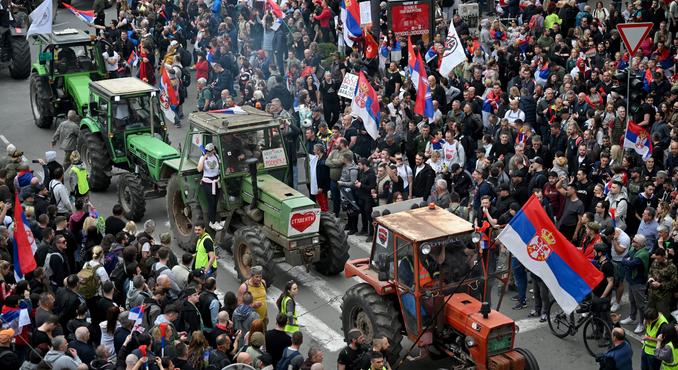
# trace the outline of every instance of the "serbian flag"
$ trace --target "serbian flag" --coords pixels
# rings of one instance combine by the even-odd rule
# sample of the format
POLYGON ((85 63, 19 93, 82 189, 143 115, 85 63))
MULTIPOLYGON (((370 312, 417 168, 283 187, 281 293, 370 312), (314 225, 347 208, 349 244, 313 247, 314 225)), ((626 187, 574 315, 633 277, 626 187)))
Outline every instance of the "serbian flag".
POLYGON ((63 1, 62 5, 78 18, 86 23, 91 24, 93 23, 95 18, 96 18, 94 11, 95 10, 79 10, 64 2, 63 1))
POLYGON ((248 114, 246 111, 239 106, 234 106, 232 107, 223 109, 211 110, 207 111, 213 113, 236 114, 240 114, 244 115, 248 114))
POLYGON ((138 64, 140 60, 140 59, 136 51, 134 50, 132 50, 132 52, 128 58, 127 62, 130 67, 136 67, 138 64))
POLYGON ((17 281, 23 280, 24 275, 36 269, 37 265, 34 256, 37 247, 27 219, 24 213, 19 199, 18 192, 15 192, 14 208, 14 229, 13 252, 13 260, 15 276, 17 281))
POLYGON ((415 100, 414 113, 431 118, 432 118, 434 114, 430 88, 427 78, 428 77, 420 54, 414 52, 414 49, 410 39, 408 42, 408 61, 410 76, 410 78, 417 92, 415 100))
POLYGON ((648 131, 644 128, 634 123, 633 121, 629 120, 626 129, 623 146, 626 149, 632 149, 646 161, 652 155, 653 148, 648 131))
POLYGON ((376 140, 378 136, 378 129, 380 121, 380 107, 377 94, 367 79, 362 71, 360 71, 359 77, 351 107, 354 115, 362 119, 365 129, 372 138, 376 140))
POLYGON ((279 5, 273 0, 267 0, 267 4, 271 11, 274 16, 278 19, 282 19, 284 18, 284 14, 281 9, 279 5))
POLYGON ((362 30, 360 24, 360 8, 357 0, 342 0, 340 11, 340 19, 343 25, 343 38, 346 45, 352 47, 354 43, 353 39, 358 38, 362 36, 362 30))
POLYGON ((432 60, 437 57, 437 53, 435 49, 435 45, 432 45, 428 50, 425 55, 425 57, 424 57, 427 64, 432 60))
POLYGON ((497 238, 528 270, 542 279, 561 308, 568 314, 574 311, 582 300, 603 280, 603 274, 592 265, 558 230, 548 216, 537 197, 533 195, 513 218, 497 238))
POLYGON ((134 322, 134 328, 137 329, 142 328, 142 322, 144 314, 145 308, 144 304, 139 306, 133 307, 129 310, 128 318, 133 322, 134 322))
POLYGON ((371 33, 366 30, 364 31, 365 39, 365 49, 364 53, 366 58, 368 59, 372 59, 377 58, 379 45, 378 44, 374 38, 371 33))
POLYGON ((386 67, 386 63, 388 59, 390 51, 387 40, 386 36, 384 36, 383 41, 379 49, 379 70, 384 71, 386 67))
POLYGON ((174 123, 175 117, 174 110, 179 103, 179 98, 178 93, 172 84, 168 72, 164 66, 161 70, 161 76, 159 84, 160 90, 160 105, 163 112, 167 120, 174 123))

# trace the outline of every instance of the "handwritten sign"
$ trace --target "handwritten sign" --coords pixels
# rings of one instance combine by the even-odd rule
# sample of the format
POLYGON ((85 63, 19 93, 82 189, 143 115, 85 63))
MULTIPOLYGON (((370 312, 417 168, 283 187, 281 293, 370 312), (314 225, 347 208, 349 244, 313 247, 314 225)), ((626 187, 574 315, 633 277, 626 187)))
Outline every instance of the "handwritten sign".
POLYGON ((353 99, 354 97, 358 81, 358 76, 350 73, 346 73, 338 92, 338 95, 349 99, 353 99))
POLYGON ((282 166, 286 165, 287 163, 284 150, 283 148, 273 148, 275 149, 264 150, 262 153, 264 165, 264 168, 270 168, 282 166))
POLYGON ((320 220, 320 209, 316 208, 306 210, 298 211, 291 214, 288 228, 288 236, 294 236, 302 234, 318 232, 320 220))
POLYGON ((362 26, 367 25, 372 23, 371 10, 371 5, 370 1, 364 1, 359 3, 360 13, 360 21, 361 19, 360 25, 362 26))

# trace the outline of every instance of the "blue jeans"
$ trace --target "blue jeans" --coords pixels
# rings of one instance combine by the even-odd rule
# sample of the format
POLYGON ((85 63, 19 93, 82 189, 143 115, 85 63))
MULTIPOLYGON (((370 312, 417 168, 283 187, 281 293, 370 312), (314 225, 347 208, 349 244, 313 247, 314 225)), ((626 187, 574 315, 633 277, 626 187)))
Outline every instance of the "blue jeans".
POLYGON ((519 262, 517 258, 513 257, 511 263, 515 282, 517 289, 519 297, 519 302, 523 303, 526 302, 527 279, 527 275, 526 270, 523 265, 519 262))
POLYGON ((659 361, 653 356, 649 355, 642 351, 641 356, 641 370, 659 370, 661 365, 661 361, 659 361))

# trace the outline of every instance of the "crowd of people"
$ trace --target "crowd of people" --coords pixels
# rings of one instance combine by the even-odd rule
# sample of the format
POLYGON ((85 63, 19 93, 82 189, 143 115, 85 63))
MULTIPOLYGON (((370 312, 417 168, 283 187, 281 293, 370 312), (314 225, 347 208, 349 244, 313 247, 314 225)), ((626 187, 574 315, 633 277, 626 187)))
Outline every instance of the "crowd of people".
MULTIPOLYGON (((678 335, 673 325, 678 285, 676 246, 678 242, 678 88, 674 74, 678 43, 678 0, 590 3, 585 0, 512 0, 487 7, 512 18, 483 17, 477 30, 455 13, 457 2, 445 0, 436 5, 433 39, 413 37, 414 49, 424 55, 433 112, 429 117, 414 112, 419 85, 410 80, 406 37, 392 33, 384 10, 378 24, 363 32, 381 33, 378 56, 367 52, 365 39, 345 40, 338 0, 281 1, 282 20, 266 1, 202 0, 176 1, 118 1, 117 16, 106 22, 105 0, 94 1, 98 36, 109 43, 104 55, 109 78, 131 74, 155 85, 165 72, 179 96, 174 124, 179 127, 186 111, 206 111, 248 106, 266 110, 287 123, 280 128, 291 159, 303 147, 308 155, 308 192, 322 210, 346 219, 346 232, 372 237, 372 207, 419 197, 475 223, 501 229, 532 195, 537 196, 561 233, 606 276, 593 294, 617 314, 626 296, 631 304, 627 317, 618 320, 611 360, 629 355, 623 326, 644 337, 641 369, 655 369, 678 361, 678 335), (350 101, 337 95, 345 74, 365 72, 380 99, 379 137, 372 137, 361 120, 351 114, 350 101), (468 59, 445 77, 437 71, 445 52, 448 22, 452 20, 468 59), (623 48, 616 24, 643 21, 655 24, 633 57, 623 48), (632 120, 648 140, 625 143, 627 126, 632 120), (626 95, 627 76, 640 82, 626 95), (183 106, 190 95, 196 96, 196 107, 183 106), (137 54, 139 65, 127 63, 137 54)), ((87 174, 76 149, 78 116, 72 111, 58 128, 51 144, 66 152, 63 162, 50 150, 42 161, 43 177, 34 176, 20 149, 10 144, 0 162, 0 221, 0 299, 3 314, 29 309, 30 323, 0 331, 0 363, 14 368, 88 368, 220 369, 231 363, 248 364, 257 368, 278 369, 281 362, 295 369, 322 369, 323 350, 312 346, 304 359, 299 350, 304 340, 296 320, 294 297, 299 287, 292 281, 279 299, 275 324, 269 324, 265 285, 256 269, 237 292, 216 297, 216 256, 205 225, 194 225, 201 241, 197 255, 174 256, 170 234, 156 235, 152 219, 139 232, 117 205, 108 218, 100 217, 89 200, 87 174), (20 281, 13 276, 14 207, 22 207, 36 243, 37 268, 20 281)), ((382 369, 390 338, 373 337, 372 350, 363 350, 365 337, 354 329, 338 361, 339 369, 382 369)), ((514 258, 515 310, 528 309, 528 271, 514 258)), ((534 275, 534 305, 529 314, 545 322, 549 303, 548 288, 534 275)), ((297 188, 297 161, 290 161, 290 185, 297 188)), ((613 368, 631 369, 631 362, 617 361, 613 368)), ((211 229, 224 227, 210 217, 211 229)))

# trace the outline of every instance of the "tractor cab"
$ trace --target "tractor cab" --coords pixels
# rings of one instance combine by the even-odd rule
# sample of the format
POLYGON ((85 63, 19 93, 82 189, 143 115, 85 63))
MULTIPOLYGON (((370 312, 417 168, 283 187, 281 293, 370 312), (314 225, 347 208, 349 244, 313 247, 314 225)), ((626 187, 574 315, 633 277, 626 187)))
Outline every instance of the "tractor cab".
POLYGON ((345 333, 357 326, 370 341, 375 335, 386 335, 394 340, 393 355, 400 355, 400 344, 403 334, 420 349, 420 358, 430 355, 452 358, 459 369, 535 369, 536 365, 526 366, 534 357, 526 350, 513 348, 515 335, 518 329, 513 320, 490 307, 493 293, 497 295, 498 280, 503 285, 498 298, 497 310, 508 280, 508 255, 499 251, 498 244, 485 250, 472 224, 446 210, 432 204, 394 213, 386 212, 375 218, 375 231, 370 258, 349 260, 345 266, 345 276, 365 281, 346 291, 342 307, 342 326, 345 333))
POLYGON ((167 138, 167 128, 158 100, 159 93, 158 89, 136 78, 124 78, 95 81, 90 82, 89 108, 91 121, 94 125, 89 129, 105 133, 108 138, 108 150, 114 163, 128 162, 127 154, 128 142, 132 135, 149 134, 163 141, 167 138))

